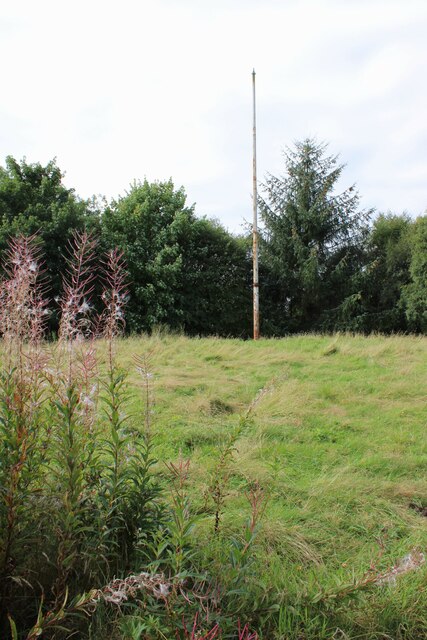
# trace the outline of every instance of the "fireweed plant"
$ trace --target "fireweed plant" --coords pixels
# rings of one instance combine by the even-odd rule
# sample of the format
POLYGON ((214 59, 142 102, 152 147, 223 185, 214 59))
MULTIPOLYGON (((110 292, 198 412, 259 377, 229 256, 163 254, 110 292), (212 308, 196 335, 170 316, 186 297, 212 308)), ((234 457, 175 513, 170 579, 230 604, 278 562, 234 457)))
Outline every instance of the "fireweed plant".
MULTIPOLYGON (((261 492, 252 488, 247 494, 252 515, 242 535, 228 540, 220 562, 214 550, 208 559, 200 547, 198 527, 201 518, 193 513, 187 492, 191 464, 181 458, 166 465, 167 477, 155 470, 151 422, 153 402, 150 353, 136 358, 135 365, 142 379, 144 410, 140 416, 132 416, 128 410, 130 397, 127 373, 117 362, 116 341, 124 329, 124 309, 128 298, 123 261, 119 251, 109 252, 101 268, 103 311, 97 316, 94 307, 95 242, 89 234, 76 234, 70 246, 67 272, 63 278, 58 339, 55 343, 44 341, 45 323, 49 316, 37 239, 21 237, 11 241, 0 289, 0 330, 2 338, 2 360, 0 380, 0 639, 89 637, 140 638, 256 638, 247 625, 238 627, 238 619, 249 621, 250 591, 242 601, 241 596, 253 578, 251 557, 261 508, 261 492), (210 574, 211 560, 218 565, 210 574)), ((220 457, 211 495, 217 511, 214 542, 216 546, 228 479, 227 470, 236 441, 248 416, 244 416, 220 457)))
MULTIPOLYGON (((115 568, 112 574, 116 575, 124 568, 129 571, 137 564, 147 563, 147 545, 161 520, 161 507, 157 500, 160 489, 150 470, 156 461, 153 455, 153 448, 146 416, 137 429, 133 427, 126 407, 129 397, 127 382, 127 372, 116 363, 115 338, 120 335, 124 325, 124 309, 128 296, 125 285, 125 273, 121 253, 112 250, 108 255, 104 271, 106 284, 102 296, 105 308, 101 318, 101 330, 107 344, 107 375, 101 379, 101 402, 104 422, 108 436, 104 441, 102 450, 107 466, 103 479, 100 496, 107 517, 104 524, 105 540, 110 569, 115 568)), ((144 380, 144 389, 147 405, 144 410, 147 415, 150 411, 150 396, 144 380)))
POLYGON ((154 460, 150 441, 143 429, 132 426, 126 407, 128 396, 125 372, 116 365, 114 343, 123 328, 126 297, 123 266, 120 254, 114 251, 108 255, 104 267, 103 313, 96 319, 92 304, 95 243, 88 234, 78 234, 72 244, 60 302, 61 312, 58 341, 54 346, 43 341, 44 327, 48 313, 41 280, 40 260, 36 238, 18 238, 12 241, 6 259, 5 275, 0 287, 0 329, 3 340, 0 387, 0 638, 21 637, 38 622, 37 630, 47 616, 50 636, 68 636, 67 631, 54 631, 52 619, 66 628, 72 623, 65 620, 65 604, 95 585, 102 585, 146 559, 146 545, 159 525, 158 486, 151 471, 154 460), (104 337, 107 345, 107 363, 100 374, 96 337, 104 337))
POLYGON ((31 574, 34 570, 33 562, 28 562, 28 549, 33 549, 39 540, 38 532, 34 531, 32 513, 43 501, 39 493, 45 459, 47 424, 42 414, 45 397, 43 378, 44 357, 41 346, 46 304, 40 289, 37 285, 40 274, 37 249, 34 238, 20 238, 11 242, 7 256, 6 274, 0 289, 0 327, 3 338, 3 364, 0 374, 0 626, 0 637, 5 637, 7 625, 6 616, 13 602, 25 613, 26 609, 25 595, 31 587, 31 574))

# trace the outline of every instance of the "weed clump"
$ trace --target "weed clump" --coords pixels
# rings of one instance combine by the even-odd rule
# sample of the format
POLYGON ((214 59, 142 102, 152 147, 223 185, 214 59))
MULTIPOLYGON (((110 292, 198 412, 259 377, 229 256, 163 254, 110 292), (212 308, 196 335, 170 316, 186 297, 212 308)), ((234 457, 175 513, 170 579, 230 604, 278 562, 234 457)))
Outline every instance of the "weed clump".
POLYGON ((339 353, 339 347, 334 343, 329 345, 323 350, 322 355, 328 357, 336 354, 339 353))
POLYGON ((229 404, 223 401, 219 398, 214 398, 209 401, 209 411, 212 416, 216 416, 224 414, 230 414, 234 411, 233 407, 229 404))

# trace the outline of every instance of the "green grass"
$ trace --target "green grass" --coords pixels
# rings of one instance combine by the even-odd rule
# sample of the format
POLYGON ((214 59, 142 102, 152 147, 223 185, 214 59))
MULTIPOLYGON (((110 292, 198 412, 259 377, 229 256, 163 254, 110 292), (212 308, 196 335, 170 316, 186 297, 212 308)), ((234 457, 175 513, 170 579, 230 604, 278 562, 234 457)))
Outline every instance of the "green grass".
MULTIPOLYGON (((194 509, 202 515, 201 536, 213 526, 213 517, 204 496, 222 443, 262 388, 265 392, 253 408, 252 417, 237 444, 230 476, 223 525, 225 531, 239 531, 249 514, 244 494, 249 481, 257 480, 271 493, 258 543, 260 577, 282 594, 283 602, 307 602, 318 589, 339 592, 339 585, 362 577, 373 562, 378 572, 385 571, 415 547, 427 550, 427 519, 408 506, 412 502, 427 506, 427 338, 415 337, 298 336, 277 340, 246 341, 215 339, 190 339, 180 336, 160 335, 122 340, 119 346, 120 362, 132 368, 133 354, 150 353, 155 401, 154 429, 159 460, 175 460, 180 454, 191 459, 191 498, 194 509)), ((374 587, 360 604, 334 605, 329 616, 316 623, 314 614, 304 622, 301 608, 281 614, 278 637, 330 638, 334 625, 347 625, 342 638, 422 638, 427 634, 425 607, 427 600, 427 565, 399 579, 396 587, 374 587)), ((136 372, 131 374, 131 383, 137 392, 142 383, 136 372)), ((142 411, 140 401, 136 398, 133 408, 136 415, 142 411)))

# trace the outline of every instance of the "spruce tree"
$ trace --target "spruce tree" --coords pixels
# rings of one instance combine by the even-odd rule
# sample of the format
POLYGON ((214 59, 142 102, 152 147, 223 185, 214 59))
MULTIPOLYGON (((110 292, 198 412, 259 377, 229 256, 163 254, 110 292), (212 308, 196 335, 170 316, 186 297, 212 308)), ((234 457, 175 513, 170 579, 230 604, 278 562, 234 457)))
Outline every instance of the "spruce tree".
POLYGON ((317 143, 314 139, 307 139, 284 152, 286 175, 277 177, 269 174, 263 186, 264 197, 260 199, 260 215, 263 222, 261 245, 261 271, 263 279, 261 301, 264 320, 264 332, 278 334, 316 329, 322 326, 351 292, 348 284, 360 265, 370 212, 359 210, 359 194, 353 185, 341 192, 335 191, 344 166, 338 162, 338 157, 326 154, 326 145, 317 143))

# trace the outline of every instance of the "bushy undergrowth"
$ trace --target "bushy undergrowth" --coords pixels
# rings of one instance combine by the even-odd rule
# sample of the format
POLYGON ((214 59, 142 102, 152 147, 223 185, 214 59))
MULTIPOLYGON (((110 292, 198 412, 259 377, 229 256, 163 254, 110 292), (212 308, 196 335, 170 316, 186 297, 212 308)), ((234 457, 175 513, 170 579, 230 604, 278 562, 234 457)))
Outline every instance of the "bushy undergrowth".
MULTIPOLYGON (((103 314, 94 318, 92 302, 94 271, 94 242, 86 233, 75 237, 64 282, 58 340, 55 344, 44 342, 44 326, 50 312, 43 292, 36 238, 19 238, 12 242, 7 258, 7 272, 1 286, 1 308, 0 327, 3 339, 3 364, 0 376, 0 638, 66 637, 77 632, 80 637, 101 637, 218 638, 233 628, 242 640, 256 637, 247 626, 241 626, 233 602, 247 578, 249 551, 255 536, 261 492, 251 489, 252 518, 242 540, 233 539, 226 581, 220 577, 225 566, 208 574, 200 563, 201 557, 195 536, 197 518, 191 512, 186 491, 189 463, 181 458, 166 465, 166 473, 153 472, 155 461, 151 432, 151 376, 147 355, 136 359, 135 365, 143 380, 145 409, 142 416, 130 416, 127 374, 116 362, 115 339, 123 326, 123 310, 127 298, 120 255, 112 251, 104 266, 103 314), (97 337, 103 337, 107 345, 105 361, 99 358, 97 337)), ((219 475, 211 491, 218 511, 221 507, 219 475)), ((218 533, 219 510, 214 531, 218 533)))
POLYGON ((1 608, 0 637, 7 637, 10 619, 19 636, 35 624, 42 629, 48 610, 53 616, 75 606, 73 599, 92 587, 104 584, 146 559, 148 545, 153 538, 161 520, 161 506, 158 501, 159 488, 150 470, 154 462, 149 436, 142 430, 133 428, 126 410, 126 373, 115 364, 113 339, 121 327, 124 286, 119 256, 113 252, 105 265, 104 313, 97 328, 106 337, 109 347, 108 363, 102 374, 99 370, 90 304, 93 242, 87 235, 77 237, 70 257, 68 274, 65 278, 59 339, 56 345, 43 343, 44 320, 48 317, 46 301, 41 293, 39 260, 34 239, 19 238, 11 244, 8 259, 8 272, 1 289, 1 327, 3 338, 3 364, 0 380, 0 488, 0 590, 1 608))
MULTIPOLYGON (((133 370, 138 376, 143 398, 134 404, 128 370, 118 364, 116 339, 123 327, 127 295, 120 254, 111 252, 103 265, 104 288, 101 294, 104 311, 96 317, 93 305, 94 241, 85 233, 74 238, 60 301, 61 319, 57 342, 45 342, 43 333, 49 313, 35 238, 13 240, 7 258, 7 272, 0 288, 0 330, 4 341, 0 382, 0 638, 34 640, 39 637, 61 640, 72 636, 86 639, 179 640, 256 640, 260 638, 283 640, 390 637, 408 640, 425 637, 427 624, 419 598, 425 597, 425 571, 411 573, 424 565, 423 551, 416 547, 393 564, 382 561, 383 547, 369 565, 349 573, 339 562, 332 582, 314 549, 296 529, 260 532, 261 522, 271 503, 292 501, 292 487, 282 488, 276 477, 281 471, 271 455, 270 475, 244 471, 236 456, 237 445, 254 427, 254 410, 274 392, 274 382, 257 391, 247 410, 233 416, 234 406, 214 398, 204 409, 213 421, 227 420, 225 430, 214 439, 214 452, 204 473, 204 482, 195 488, 190 462, 181 452, 170 461, 158 462, 154 449, 152 368, 150 352, 134 353, 133 370), (234 521, 228 503, 238 494, 245 518, 234 521), (309 568, 303 577, 299 572, 305 562, 309 568)), ((196 434, 179 444, 182 449, 211 443, 212 434, 196 434)), ((307 530, 316 524, 306 519, 307 530)))

